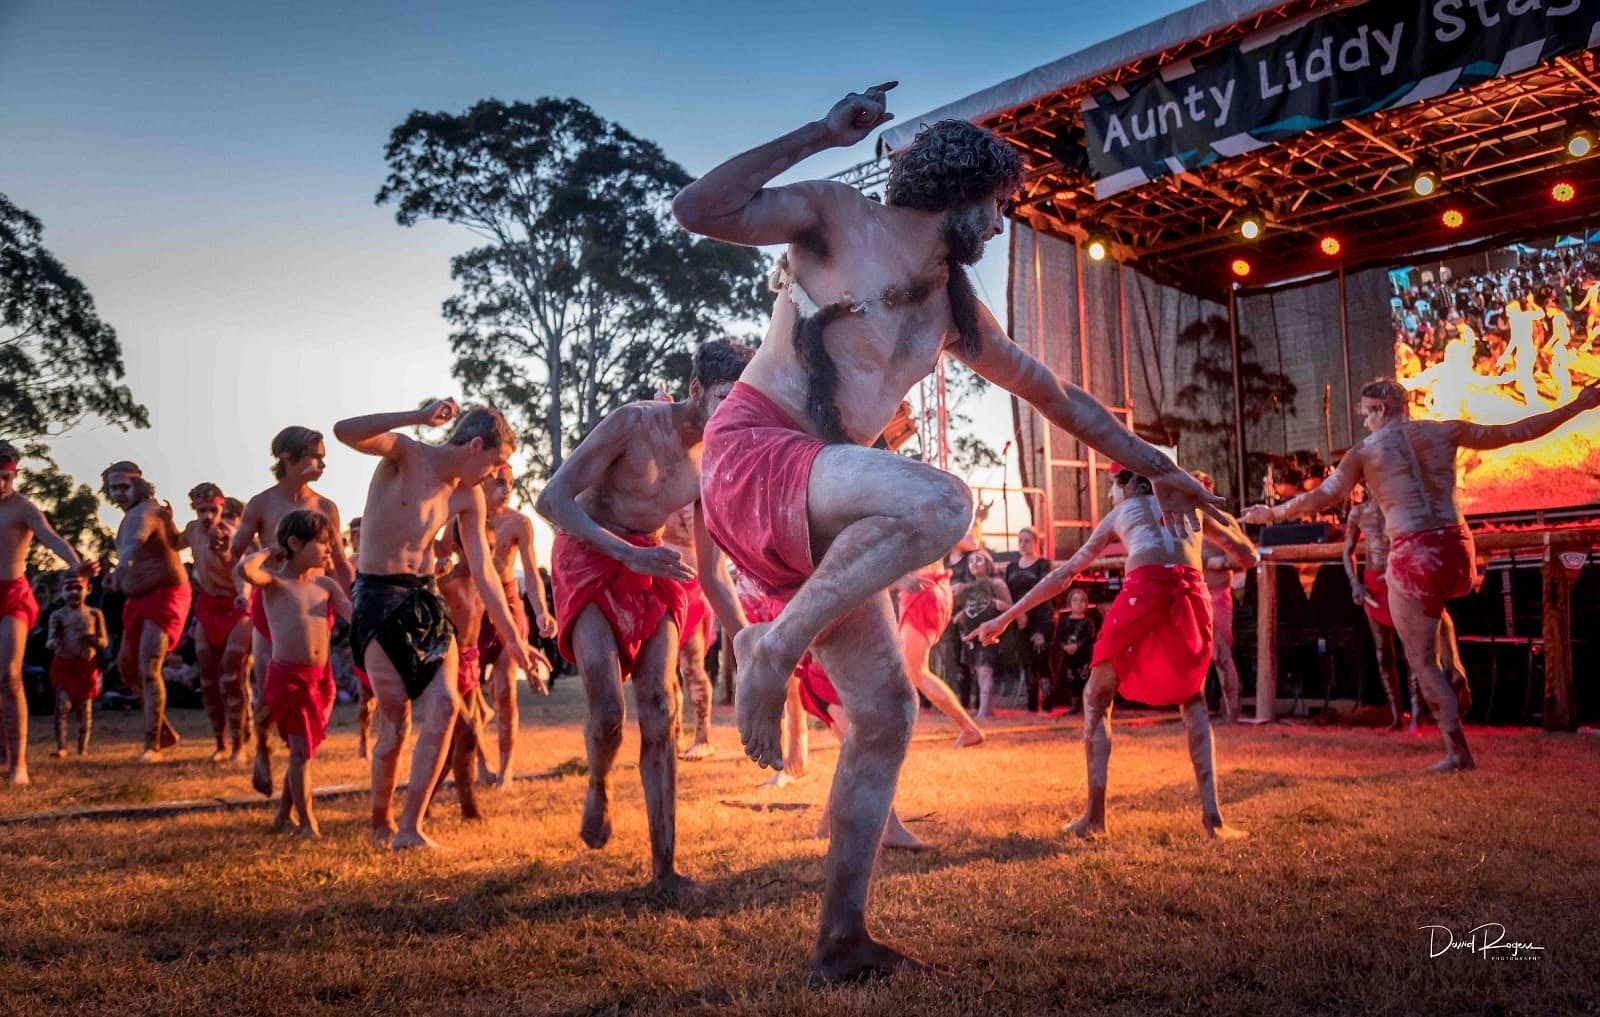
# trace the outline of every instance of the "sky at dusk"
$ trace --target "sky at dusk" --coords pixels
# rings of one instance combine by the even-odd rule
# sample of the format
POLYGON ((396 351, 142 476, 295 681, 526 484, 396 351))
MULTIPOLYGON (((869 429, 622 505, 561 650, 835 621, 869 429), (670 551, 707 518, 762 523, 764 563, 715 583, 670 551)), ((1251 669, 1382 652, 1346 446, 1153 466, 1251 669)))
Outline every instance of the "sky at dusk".
MULTIPOLYGON (((898 77, 890 108, 904 120, 1171 12, 1183 4, 1136 0, 1114 5, 1061 5, 1049 17, 1034 3, 581 4, 461 2, 446 4, 0 0, 0 191, 43 220, 45 244, 89 287, 102 317, 119 331, 133 394, 150 409, 152 429, 127 433, 91 421, 52 444, 64 468, 88 481, 112 458, 134 458, 185 518, 181 494, 204 479, 244 498, 270 483, 268 443, 279 427, 298 422, 329 432, 329 471, 320 486, 350 516, 359 513, 372 462, 333 443, 330 425, 343 415, 412 407, 426 396, 456 394, 440 303, 452 293, 447 260, 473 244, 467 232, 441 223, 402 229, 373 199, 386 174, 381 151, 391 129, 415 108, 459 112, 478 100, 572 96, 662 148, 692 174, 823 114, 842 93, 898 77)), ((1001 239, 978 269, 979 291, 1004 319, 1005 244, 1001 239)), ((871 142, 812 158, 784 179, 831 175, 871 156, 871 142)), ((1008 404, 996 395, 980 404, 981 431, 1000 447, 1011 428, 1008 404)))

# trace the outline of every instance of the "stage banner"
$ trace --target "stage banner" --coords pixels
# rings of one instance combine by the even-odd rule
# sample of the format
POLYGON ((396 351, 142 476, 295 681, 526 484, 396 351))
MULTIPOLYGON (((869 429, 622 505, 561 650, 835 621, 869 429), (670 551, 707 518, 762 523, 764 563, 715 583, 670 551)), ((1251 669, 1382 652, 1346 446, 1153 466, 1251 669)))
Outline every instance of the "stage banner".
POLYGON ((1169 64, 1147 80, 1098 94, 1083 102, 1086 141, 1098 199, 1155 179, 1208 165, 1341 120, 1428 99, 1600 45, 1600 0, 1376 0, 1323 15, 1278 26, 1196 59, 1169 64))

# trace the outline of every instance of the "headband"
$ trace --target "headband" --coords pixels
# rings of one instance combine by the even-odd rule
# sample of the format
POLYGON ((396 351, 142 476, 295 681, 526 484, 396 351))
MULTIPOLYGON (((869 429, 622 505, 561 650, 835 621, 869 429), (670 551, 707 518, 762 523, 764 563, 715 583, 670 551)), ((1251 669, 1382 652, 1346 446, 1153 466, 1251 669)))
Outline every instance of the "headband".
POLYGON ((219 508, 223 507, 225 503, 225 498, 221 497, 211 497, 191 500, 191 508, 198 508, 204 505, 213 505, 219 508))
POLYGON ((0 462, 0 474, 16 475, 18 472, 18 464, 15 462, 0 462))

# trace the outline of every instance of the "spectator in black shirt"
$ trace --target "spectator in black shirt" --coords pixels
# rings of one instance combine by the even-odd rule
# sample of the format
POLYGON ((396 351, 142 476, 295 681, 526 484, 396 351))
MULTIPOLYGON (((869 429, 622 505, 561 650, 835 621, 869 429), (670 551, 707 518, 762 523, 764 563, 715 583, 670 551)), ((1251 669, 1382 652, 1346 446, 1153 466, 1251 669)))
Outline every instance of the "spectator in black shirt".
MULTIPOLYGON (((1048 681, 1048 657, 1047 650, 1053 611, 1047 602, 1031 610, 1024 624, 1010 628, 1007 634, 1009 656, 1021 672, 1027 691, 1027 708, 1031 712, 1049 708, 1047 703, 1048 693, 1041 695, 1041 684, 1048 681)), ((1030 528, 1023 528, 1018 535, 1019 558, 1006 566, 1004 580, 1014 603, 1038 584, 1051 569, 1051 562, 1037 555, 1038 535, 1030 528)))
POLYGON ((1068 608, 1055 618, 1049 649, 1049 670, 1052 688, 1047 698, 1054 704, 1064 704, 1068 713, 1077 712, 1092 660, 1099 623, 1090 613, 1088 591, 1077 586, 1068 592, 1068 608))

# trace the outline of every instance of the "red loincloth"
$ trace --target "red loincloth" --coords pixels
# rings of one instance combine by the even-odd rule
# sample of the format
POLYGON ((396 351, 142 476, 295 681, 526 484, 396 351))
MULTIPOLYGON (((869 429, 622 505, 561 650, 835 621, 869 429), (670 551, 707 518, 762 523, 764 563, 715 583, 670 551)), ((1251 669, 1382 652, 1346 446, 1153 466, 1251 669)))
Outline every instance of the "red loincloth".
POLYGON ((141 639, 145 622, 155 623, 167 636, 169 650, 179 645, 188 616, 193 592, 189 583, 181 583, 159 586, 142 596, 126 598, 123 610, 123 631, 124 645, 136 647, 141 639))
MULTIPOLYGON (((481 626, 477 649, 483 667, 493 666, 502 655, 504 647, 497 628, 488 620, 486 611, 486 622, 481 626)), ((525 640, 531 636, 530 620, 523 605, 523 601, 515 581, 503 583, 503 589, 510 613, 519 631, 525 640)))
POLYGON ((73 705, 98 699, 101 689, 100 673, 95 657, 83 657, 69 658, 57 655, 52 658, 49 669, 49 677, 53 688, 67 693, 70 701, 73 705))
POLYGON ((263 587, 252 585, 248 600, 248 613, 253 629, 270 643, 271 639, 269 624, 264 603, 263 587))
POLYGON ((1426 616, 1437 619, 1442 615, 1446 601, 1471 593, 1475 569, 1475 546, 1470 530, 1463 522, 1455 525, 1393 536, 1387 566, 1387 581, 1390 590, 1420 603, 1426 616))
POLYGON ((799 428, 784 411, 754 387, 739 382, 714 413, 705 430, 701 469, 702 509, 709 534, 746 576, 766 593, 788 598, 813 571, 807 506, 810 475, 815 459, 826 443, 799 428))
POLYGON ((25 576, 0 582, 0 617, 15 616, 23 621, 25 630, 31 630, 37 622, 39 615, 39 608, 30 584, 25 576))
MULTIPOLYGON (((801 658, 794 672, 798 680, 798 691, 803 708, 830 728, 834 725, 827 708, 830 704, 843 707, 838 693, 826 672, 808 650, 801 658)), ((784 598, 762 593, 742 582, 736 589, 748 620, 753 623, 771 622, 781 612, 788 601, 784 598)))
POLYGON ((317 749, 325 738, 335 699, 335 689, 331 668, 326 665, 295 664, 274 660, 269 664, 263 687, 263 710, 266 724, 276 724, 283 737, 301 737, 305 739, 308 759, 314 758, 317 749))
POLYGON ((220 649, 225 646, 235 626, 246 617, 246 613, 237 609, 235 605, 236 596, 231 593, 223 595, 212 594, 197 587, 197 593, 194 599, 194 615, 210 647, 220 649))
POLYGON ((712 628, 713 614, 698 579, 683 583, 687 599, 687 612, 683 630, 680 636, 680 645, 686 645, 697 630, 702 635, 702 646, 709 648, 712 640, 712 628))
POLYGON ((1214 637, 1222 640, 1230 649, 1234 644, 1234 602, 1231 587, 1225 586, 1220 588, 1208 587, 1213 619, 1212 629, 1214 637))
POLYGON ((1370 620, 1387 629, 1394 629, 1394 624, 1389 608, 1387 578, 1385 572, 1367 568, 1363 574, 1363 584, 1367 594, 1363 601, 1363 609, 1370 620))
POLYGON ((1111 662, 1118 676, 1118 692, 1124 698, 1155 706, 1179 705, 1201 692, 1212 655, 1211 603, 1202 574, 1192 567, 1153 564, 1140 567, 1125 576, 1123 587, 1107 614, 1096 639, 1092 665, 1111 662))
POLYGON ((936 573, 917 576, 918 587, 915 591, 901 594, 899 628, 909 628, 921 634, 930 645, 937 643, 951 619, 953 608, 950 581, 953 573, 942 571, 936 573))
POLYGON ((373 695, 373 690, 370 678, 364 669, 358 666, 353 665, 352 669, 362 687, 369 696, 373 695))
MULTIPOLYGON (((570 642, 576 618, 592 602, 606 619, 616 643, 623 680, 629 678, 640 649, 668 616, 683 632, 687 613, 687 599, 682 582, 666 578, 639 575, 624 568, 620 562, 559 531, 553 545, 551 571, 556 615, 560 630, 557 647, 567 660, 577 662, 570 642)), ((660 538, 649 535, 630 535, 624 538, 639 548, 660 546, 660 538)))
POLYGON ((458 694, 465 699, 471 696, 481 685, 480 653, 477 647, 466 647, 458 650, 458 675, 457 682, 458 694))

